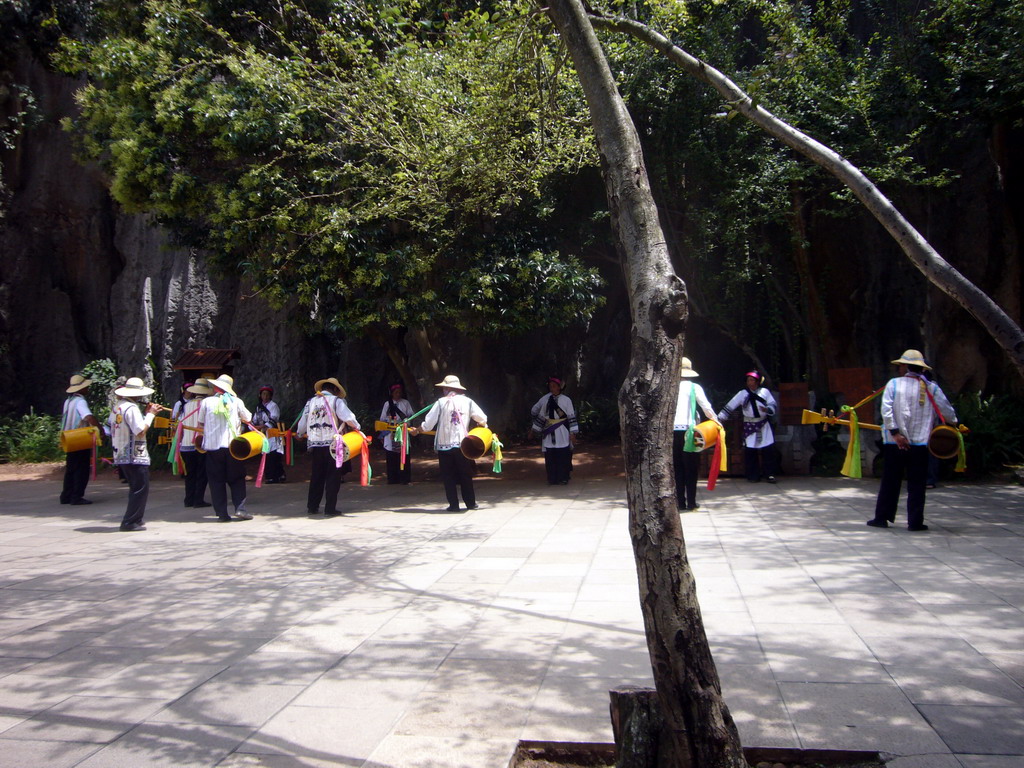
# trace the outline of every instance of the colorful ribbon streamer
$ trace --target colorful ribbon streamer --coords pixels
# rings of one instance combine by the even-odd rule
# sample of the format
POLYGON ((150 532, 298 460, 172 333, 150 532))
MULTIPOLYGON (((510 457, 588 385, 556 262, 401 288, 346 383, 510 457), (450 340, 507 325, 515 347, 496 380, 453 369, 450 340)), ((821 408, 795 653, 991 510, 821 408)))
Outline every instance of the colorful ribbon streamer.
POLYGON ((858 416, 856 408, 845 405, 841 407, 841 411, 848 414, 850 438, 841 474, 845 476, 858 479, 862 477, 862 466, 861 459, 858 416))
POLYGON ((707 489, 712 492, 715 489, 719 472, 725 472, 728 468, 728 462, 725 429, 721 424, 717 425, 718 433, 718 438, 715 445, 707 483, 707 489))
POLYGON ((500 474, 502 470, 502 448, 503 446, 497 435, 492 433, 491 449, 494 455, 494 459, 492 467, 492 472, 496 474, 500 474))

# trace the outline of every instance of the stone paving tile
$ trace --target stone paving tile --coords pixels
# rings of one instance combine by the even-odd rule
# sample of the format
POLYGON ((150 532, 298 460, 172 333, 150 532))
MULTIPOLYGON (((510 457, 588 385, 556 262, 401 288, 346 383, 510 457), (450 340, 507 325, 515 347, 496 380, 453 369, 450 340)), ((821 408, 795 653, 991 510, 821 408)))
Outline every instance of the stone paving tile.
POLYGON ((156 663, 144 662, 138 664, 134 664, 121 672, 100 680, 89 681, 90 685, 85 690, 89 695, 104 696, 119 696, 158 699, 168 703, 179 698, 224 670, 224 665, 218 664, 156 663))
POLYGON ((387 736, 363 764, 363 768, 479 768, 483 766, 505 768, 518 741, 510 738, 501 739, 479 735, 439 736, 418 735, 414 736, 394 734, 387 736))
POLYGON ((913 704, 981 705, 999 707, 1024 707, 1024 688, 996 669, 972 668, 921 669, 908 666, 901 666, 890 669, 893 678, 913 704))
POLYGON ((52 741, 13 740, 4 744, 0 764, 9 768, 35 767, 56 768, 71 768, 82 764, 82 760, 101 749, 101 745, 94 743, 77 743, 52 741))
POLYGON ((214 766, 238 748, 253 730, 247 727, 218 725, 214 726, 162 723, 146 723, 137 727, 114 742, 100 749, 83 761, 75 764, 75 768, 179 768, 186 766, 214 766))
POLYGON ((304 686, 292 685, 238 684, 216 678, 201 685, 149 718, 150 722, 234 725, 259 727, 302 692, 304 686))
POLYGON ((264 725, 237 750, 246 754, 279 754, 333 761, 337 765, 360 766, 392 729, 402 709, 349 709, 341 707, 321 707, 292 705, 285 708, 264 725))
POLYGON ((41 677, 19 673, 14 673, 0 679, 0 707, 6 714, 23 713, 31 715, 44 710, 74 695, 89 692, 94 681, 82 678, 41 677))
POLYGON ((944 742, 895 684, 779 683, 787 709, 791 715, 802 746, 807 748, 854 749, 867 749, 896 754, 942 753, 949 750, 944 742))
MULTIPOLYGON (((620 684, 651 685, 621 482, 587 481, 550 494, 533 486, 488 478, 481 485, 482 510, 456 515, 436 514, 419 489, 343 487, 344 505, 359 512, 337 520, 306 520, 299 487, 277 486, 252 494, 257 521, 231 530, 179 509, 180 485, 156 483, 151 497, 152 529, 143 537, 108 536, 123 510, 122 487, 97 488, 97 498, 116 499, 89 509, 0 517, 0 732, 21 729, 48 708, 73 706, 70 697, 148 698, 162 711, 106 746, 64 742, 85 765, 147 765, 402 768, 505 765, 518 738, 607 738, 607 689, 620 684), (156 722, 163 718, 229 721, 235 726, 156 722)), ((946 488, 929 498, 929 535, 865 528, 878 483, 791 478, 772 488, 725 479, 700 512, 682 517, 709 638, 730 707, 746 744, 882 748, 899 755, 900 768, 1007 768, 1020 754, 951 754, 946 743, 1010 717, 1020 719, 1024 530, 1018 514, 1024 493, 1008 487, 946 488)), ((50 747, 38 738, 4 738, 5 744, 40 755, 50 747)), ((1014 732, 1003 725, 1001 750, 1016 748, 1014 732)), ((17 765, 61 765, 60 756, 17 765)))
POLYGON ((1024 754, 1024 707, 1011 707, 920 705, 919 709, 938 734, 954 753, 985 755, 1016 755, 1019 762, 1024 754))
POLYGON ((163 702, 140 698, 82 696, 72 696, 0 734, 0 739, 52 741, 62 741, 80 743, 109 743, 136 726, 163 706, 163 702))

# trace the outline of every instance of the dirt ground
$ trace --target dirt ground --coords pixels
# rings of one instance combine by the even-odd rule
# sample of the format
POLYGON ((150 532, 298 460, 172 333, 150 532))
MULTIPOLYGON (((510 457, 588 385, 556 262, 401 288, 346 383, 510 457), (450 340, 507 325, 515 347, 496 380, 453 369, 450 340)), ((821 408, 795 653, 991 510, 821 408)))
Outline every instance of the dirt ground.
MULTIPOLYGON (((590 442, 581 440, 574 455, 574 479, 584 479, 597 476, 610 477, 622 477, 624 473, 620 444, 616 441, 590 442)), ((504 448, 501 477, 510 480, 544 479, 544 465, 543 456, 538 443, 528 443, 504 448)), ((64 461, 43 463, 14 463, 0 464, 0 482, 20 480, 60 480, 63 474, 64 461)), ((438 480, 437 461, 428 440, 413 446, 412 463, 414 481, 438 480)), ((309 476, 309 465, 306 453, 301 447, 296 451, 295 466, 285 468, 289 482, 306 482, 309 476)), ((384 449, 371 445, 371 465, 375 482, 382 482, 386 474, 384 449)), ((488 454, 486 458, 477 461, 477 478, 492 476, 492 455, 488 454)), ((153 467, 153 480, 172 476, 168 464, 153 467)), ((259 458, 249 460, 249 478, 254 479, 258 470, 259 458)), ((98 473, 114 471, 109 464, 103 463, 98 473)))

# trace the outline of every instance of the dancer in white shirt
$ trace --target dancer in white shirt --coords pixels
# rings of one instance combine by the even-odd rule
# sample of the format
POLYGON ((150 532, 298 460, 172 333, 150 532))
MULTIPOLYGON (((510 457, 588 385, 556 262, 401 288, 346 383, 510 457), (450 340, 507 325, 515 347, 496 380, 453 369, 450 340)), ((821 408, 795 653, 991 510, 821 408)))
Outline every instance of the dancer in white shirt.
MULTIPOLYGON (((473 481, 476 464, 461 453, 461 442, 468 434, 471 420, 483 427, 487 427, 487 416, 474 401, 464 394, 465 390, 457 376, 449 375, 435 386, 442 388, 442 397, 435 403, 427 414, 421 428, 424 432, 436 428, 434 446, 438 456, 440 471, 448 504, 447 511, 455 512, 460 511, 458 492, 461 488, 462 500, 467 509, 478 509, 473 481)), ((420 430, 409 430, 414 433, 420 430)))
POLYGON ((224 523, 233 520, 252 520, 252 515, 246 512, 246 470, 244 462, 236 459, 230 454, 229 446, 232 440, 241 434, 241 424, 251 422, 252 414, 234 392, 232 378, 226 373, 208 381, 208 385, 214 390, 214 394, 203 399, 198 416, 199 426, 203 429, 202 446, 206 453, 206 467, 211 500, 219 520, 224 523), (227 508, 227 491, 230 487, 234 515, 229 514, 227 508))
POLYGON ((924 523, 924 515, 928 462, 928 440, 938 418, 937 411, 951 425, 957 423, 957 415, 942 390, 924 377, 924 370, 931 370, 920 351, 908 348, 894 363, 898 365, 899 375, 888 382, 883 392, 881 406, 883 445, 883 474, 878 493, 874 517, 866 522, 868 526, 886 528, 895 518, 904 475, 906 475, 908 495, 907 502, 908 530, 913 531, 925 531, 929 528, 924 523))

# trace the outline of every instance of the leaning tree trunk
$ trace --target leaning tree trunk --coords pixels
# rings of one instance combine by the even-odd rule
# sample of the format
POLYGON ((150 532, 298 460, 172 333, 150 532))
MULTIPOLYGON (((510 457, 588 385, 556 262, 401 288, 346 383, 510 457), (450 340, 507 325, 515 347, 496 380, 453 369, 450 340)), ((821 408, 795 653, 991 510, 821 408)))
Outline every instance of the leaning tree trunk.
POLYGON ((927 279, 969 312, 1004 350, 1020 375, 1024 378, 1024 332, 1016 322, 984 292, 940 256, 930 244, 859 169, 832 149, 801 132, 763 108, 721 72, 675 45, 661 34, 642 24, 630 19, 590 16, 594 26, 627 34, 659 51, 685 71, 713 87, 726 98, 731 108, 830 173, 847 186, 897 242, 905 254, 927 279))
POLYGON ((573 60, 588 102, 599 149, 608 200, 621 251, 632 316, 631 364, 619 396, 631 535, 638 572, 641 604, 655 682, 666 723, 673 735, 674 754, 658 759, 662 766, 677 768, 746 768, 736 727, 722 697, 718 675, 707 643, 692 574, 685 552, 671 466, 672 417, 678 390, 680 357, 686 318, 686 288, 674 273, 650 188, 638 136, 615 85, 606 60, 579 0, 552 0, 547 8, 573 60))

